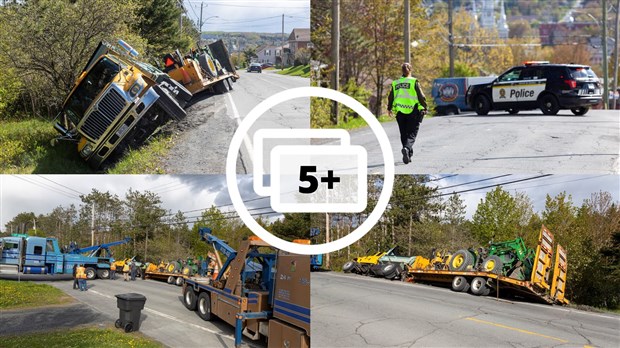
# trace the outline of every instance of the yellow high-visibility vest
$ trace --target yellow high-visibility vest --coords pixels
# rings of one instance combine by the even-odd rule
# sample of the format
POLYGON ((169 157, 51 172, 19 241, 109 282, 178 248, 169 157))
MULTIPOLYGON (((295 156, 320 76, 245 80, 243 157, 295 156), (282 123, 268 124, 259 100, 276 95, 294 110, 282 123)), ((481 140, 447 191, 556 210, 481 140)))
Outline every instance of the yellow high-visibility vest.
POLYGON ((85 268, 83 267, 78 267, 76 271, 76 278, 79 279, 87 279, 86 273, 85 272, 85 268))
POLYGON ((394 98, 392 106, 392 111, 408 114, 412 113, 417 106, 418 111, 424 109, 420 103, 415 89, 416 79, 412 77, 401 77, 401 78, 392 82, 392 86, 394 98))

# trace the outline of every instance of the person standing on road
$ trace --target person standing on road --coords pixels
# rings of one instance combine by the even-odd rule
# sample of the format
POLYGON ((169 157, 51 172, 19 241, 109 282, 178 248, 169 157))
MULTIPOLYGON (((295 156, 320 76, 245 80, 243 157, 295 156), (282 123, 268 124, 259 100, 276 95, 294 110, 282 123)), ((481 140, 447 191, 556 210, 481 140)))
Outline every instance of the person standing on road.
POLYGON ((135 281, 137 270, 137 268, 134 261, 132 261, 130 266, 131 280, 131 281, 135 281))
POLYGON ((115 280, 116 276, 115 278, 116 270, 116 266, 114 262, 111 262, 110 267, 110 274, 109 278, 112 280, 115 280))
POLYGON ((87 285, 86 280, 87 278, 85 268, 82 263, 76 270, 76 276, 78 280, 80 291, 87 291, 87 285))
POLYGON ((392 82, 392 87, 388 99, 388 115, 393 118, 393 113, 396 112, 396 119, 399 127, 401 142, 403 147, 401 151, 403 156, 402 160, 406 164, 410 163, 413 152, 412 147, 416 139, 420 125, 427 111, 427 105, 425 96, 420 87, 418 80, 411 76, 412 66, 408 62, 401 65, 402 77, 392 82))
POLYGON ((74 281, 73 284, 73 289, 79 289, 79 280, 77 277, 77 271, 78 265, 76 264, 74 264, 73 269, 73 273, 72 273, 74 281))
POLYGON ((129 272, 130 268, 128 263, 125 263, 122 270, 123 272, 124 281, 128 281, 129 277, 129 272))

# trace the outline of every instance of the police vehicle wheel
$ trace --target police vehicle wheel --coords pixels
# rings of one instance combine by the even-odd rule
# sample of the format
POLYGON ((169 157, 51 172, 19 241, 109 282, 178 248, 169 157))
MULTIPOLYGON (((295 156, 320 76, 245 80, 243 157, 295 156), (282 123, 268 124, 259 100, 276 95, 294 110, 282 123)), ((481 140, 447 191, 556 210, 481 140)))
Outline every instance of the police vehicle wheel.
POLYGON ((542 96, 539 102, 540 108, 544 115, 556 115, 560 109, 558 101, 554 96, 550 94, 545 94, 547 95, 542 96))
POLYGON ((490 102, 488 98, 487 97, 483 95, 478 95, 480 96, 476 97, 474 105, 475 111, 478 115, 487 115, 491 108, 490 102))
POLYGON ((508 110, 507 110, 509 114, 514 115, 518 114, 519 113, 519 109, 516 109, 512 108, 508 110))
POLYGON ((589 108, 587 107, 579 107, 577 108, 571 108, 571 112, 575 115, 580 116, 585 115, 589 110, 589 108))

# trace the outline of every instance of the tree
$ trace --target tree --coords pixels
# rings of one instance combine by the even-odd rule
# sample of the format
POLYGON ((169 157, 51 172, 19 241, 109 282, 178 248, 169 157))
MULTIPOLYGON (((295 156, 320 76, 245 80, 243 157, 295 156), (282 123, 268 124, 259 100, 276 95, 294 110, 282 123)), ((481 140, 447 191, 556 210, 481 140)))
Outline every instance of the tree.
POLYGON ((244 57, 246 65, 249 65, 253 58, 257 58, 258 57, 256 53, 257 48, 255 47, 247 47, 243 52, 244 57))
POLYGON ((531 212, 527 208, 527 204, 518 202, 516 198, 512 196, 498 185, 494 190, 487 192, 484 199, 481 200, 473 216, 471 225, 472 233, 479 242, 485 244, 491 241, 497 242, 517 238, 515 237, 524 235, 523 231, 524 223, 528 221, 524 216, 531 216, 531 212))
POLYGON ((271 226, 273 234, 281 238, 291 241, 298 238, 307 239, 309 235, 311 226, 311 214, 307 213, 285 213, 283 218, 275 221, 271 226))
POLYGON ((26 233, 31 230, 34 226, 34 222, 36 217, 33 212, 21 212, 11 220, 5 224, 6 231, 10 233, 26 233))
MULTIPOLYGON (((188 49, 191 45, 193 40, 197 40, 199 37, 191 37, 182 32, 179 26, 179 19, 183 11, 176 0, 148 0, 141 2, 141 6, 138 8, 137 13, 139 19, 136 23, 137 31, 147 42, 147 56, 158 58, 177 49, 184 51, 188 49)), ((183 26, 191 28, 195 25, 187 17, 183 17, 183 26)))
POLYGON ((153 237, 157 232, 161 218, 165 215, 166 211, 160 207, 161 199, 157 194, 149 191, 140 192, 130 189, 125 197, 125 204, 127 208, 127 213, 129 220, 129 226, 133 233, 133 255, 138 254, 137 246, 144 246, 143 260, 147 261, 148 253, 149 233, 153 237))

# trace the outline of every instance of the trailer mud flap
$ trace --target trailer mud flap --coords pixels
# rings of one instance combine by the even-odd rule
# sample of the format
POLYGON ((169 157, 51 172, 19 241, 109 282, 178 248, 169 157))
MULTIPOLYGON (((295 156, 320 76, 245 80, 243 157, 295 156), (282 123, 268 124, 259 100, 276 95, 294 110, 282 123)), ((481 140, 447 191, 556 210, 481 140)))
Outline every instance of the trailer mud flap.
POLYGON ((554 266, 553 279, 551 287, 551 296, 557 301, 561 303, 568 303, 568 300, 565 299, 565 289, 567 273, 567 257, 566 250, 558 244, 556 250, 554 266))
POLYGON ((157 84, 152 87, 159 96, 159 98, 156 103, 173 119, 177 121, 183 120, 187 115, 184 109, 176 102, 174 98, 167 93, 160 87, 157 84))

